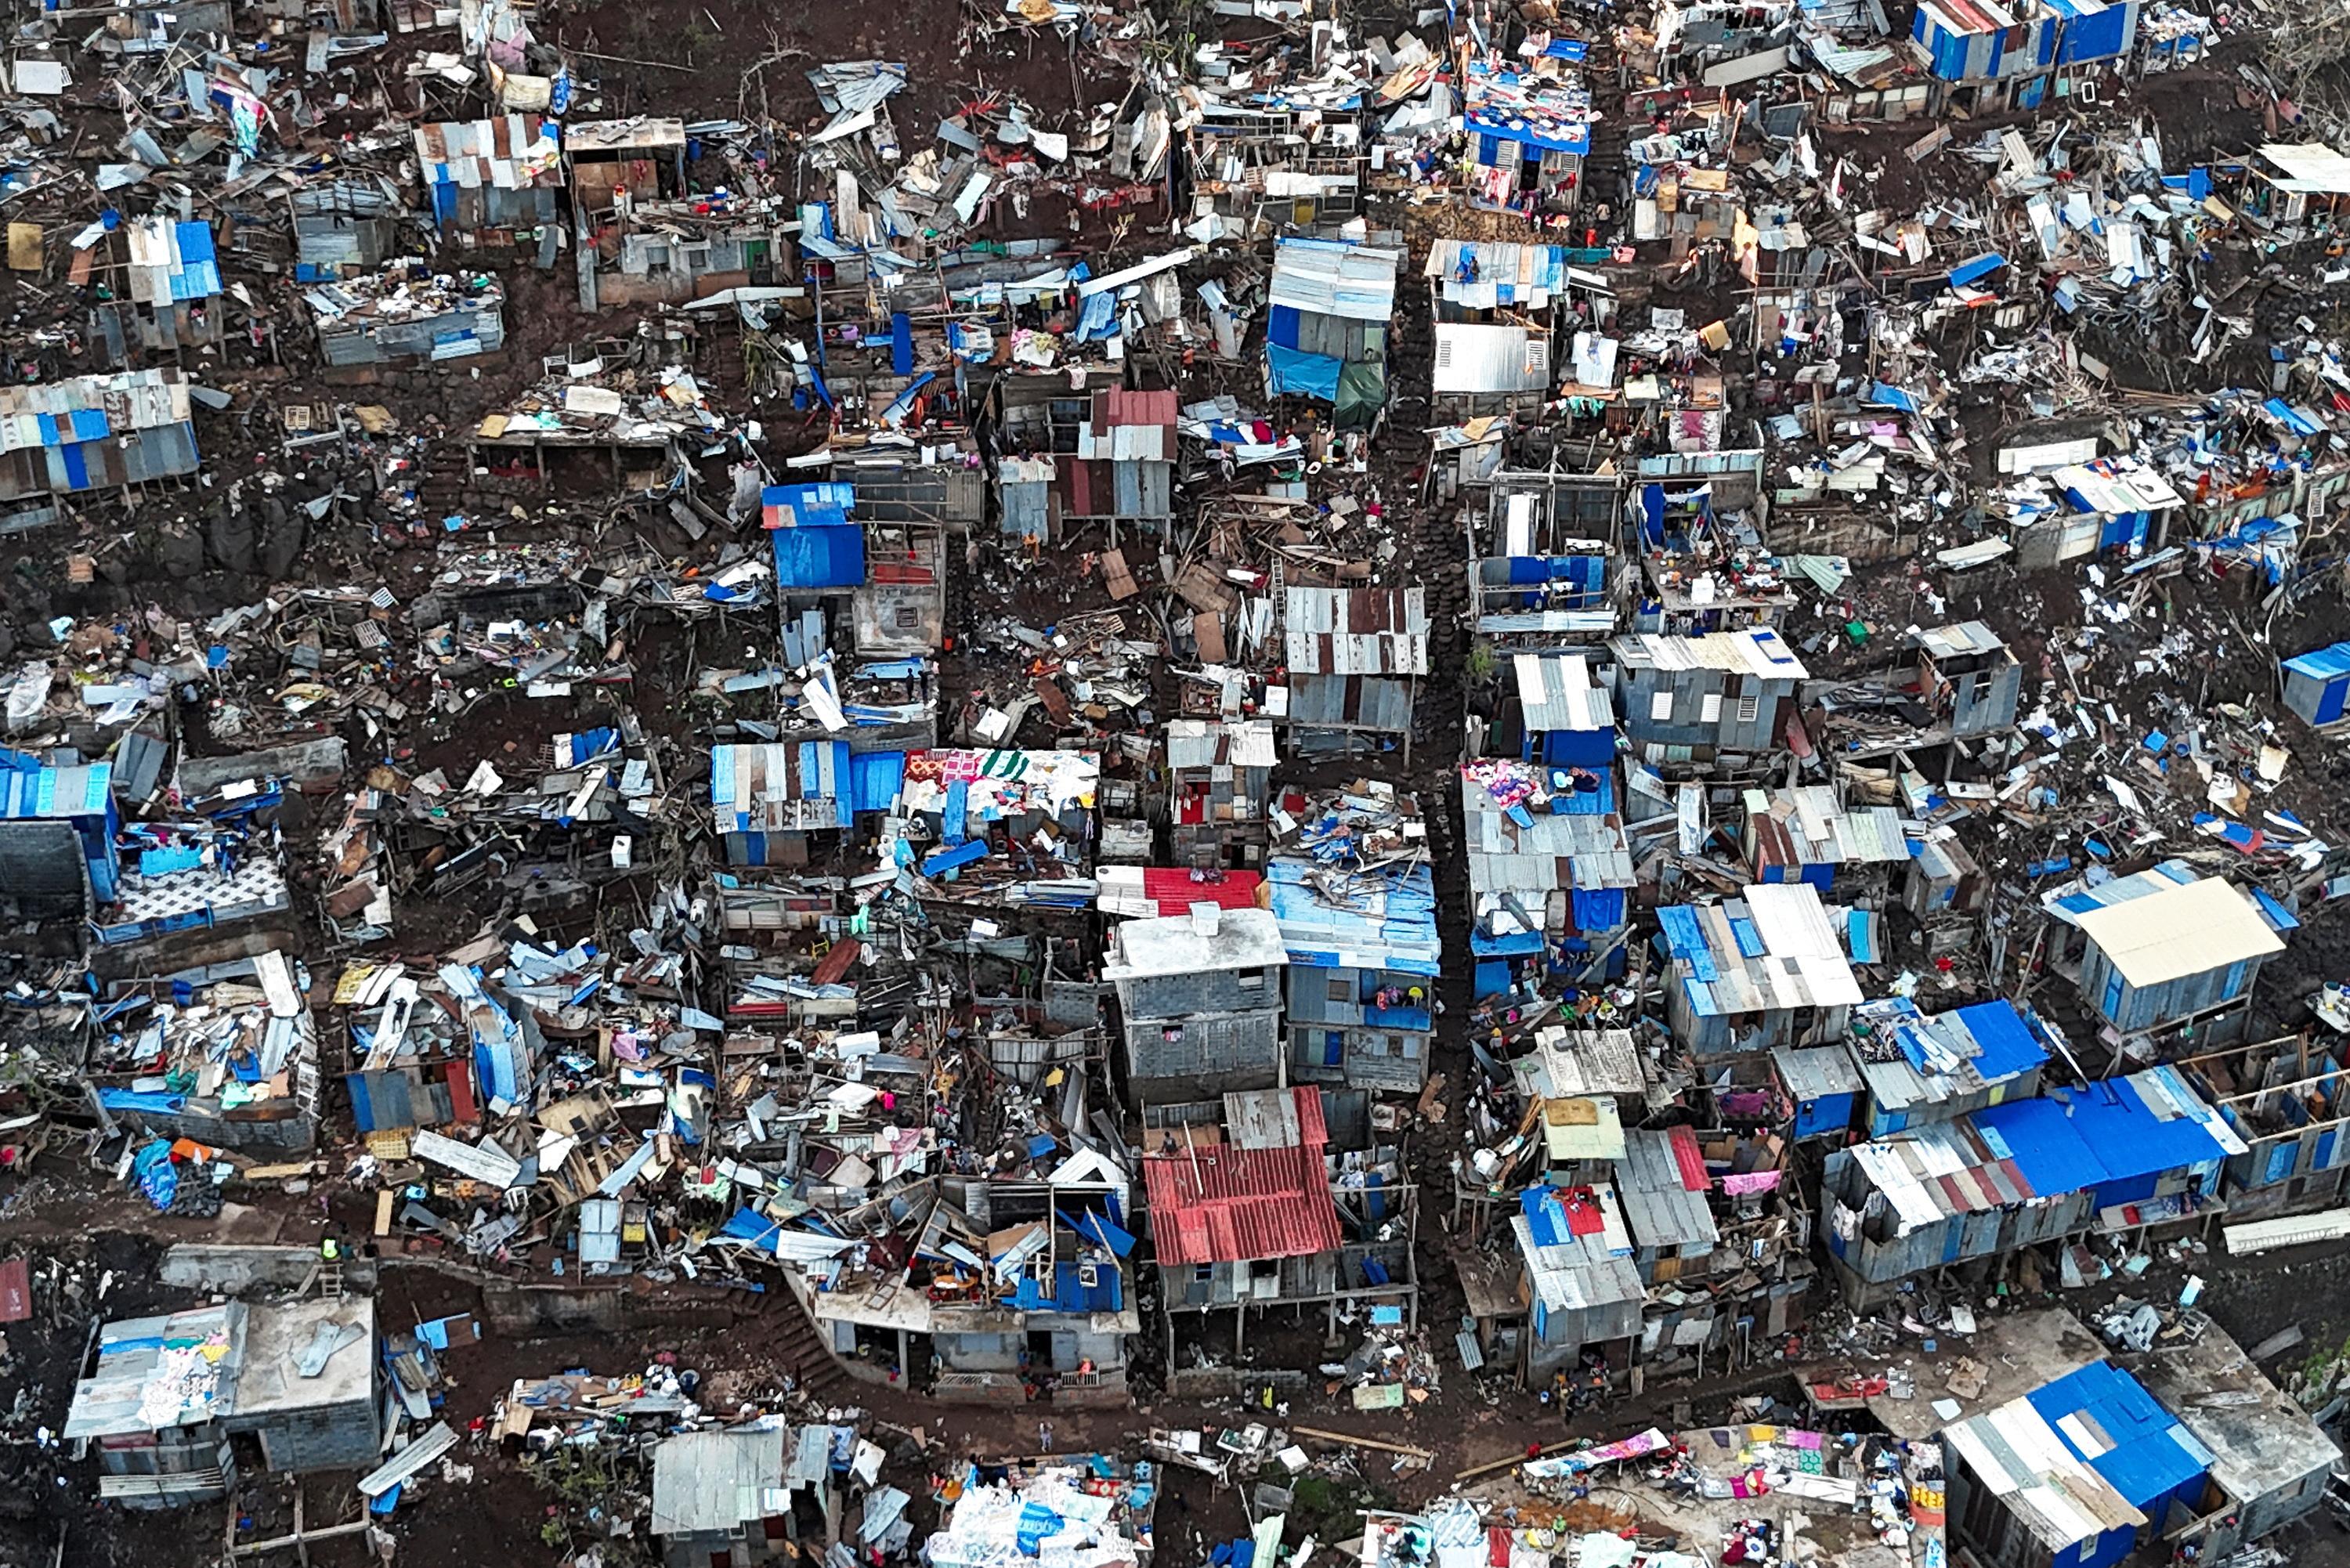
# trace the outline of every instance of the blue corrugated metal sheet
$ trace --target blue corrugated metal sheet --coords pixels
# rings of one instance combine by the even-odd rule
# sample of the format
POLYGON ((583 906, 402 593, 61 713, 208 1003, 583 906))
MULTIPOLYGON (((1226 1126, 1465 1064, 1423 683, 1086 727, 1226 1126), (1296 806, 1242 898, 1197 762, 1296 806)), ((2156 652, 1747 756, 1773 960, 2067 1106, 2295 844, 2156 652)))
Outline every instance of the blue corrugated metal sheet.
POLYGON ((2074 1452, 2136 1508, 2147 1513, 2159 1529, 2167 1500, 2200 1481, 2212 1460, 2180 1423, 2128 1374, 2105 1362, 2096 1361, 2024 1396, 2074 1452), (2102 1453, 2091 1454, 2066 1429, 2065 1417, 2083 1414, 2112 1446, 2102 1453))
POLYGON ((171 274, 171 296, 175 302, 206 298, 223 292, 212 232, 208 223, 190 222, 175 223, 175 241, 181 265, 171 274))
POLYGON ((2056 51, 2055 62, 2065 65, 2118 58, 2126 53, 2134 36, 2137 0, 2125 0, 2120 4, 2098 6, 2066 5, 2070 13, 2062 28, 2062 37, 2056 51))
POLYGON ((922 875, 934 877, 984 858, 990 852, 984 840, 975 840, 959 846, 939 849, 925 857, 921 864, 922 875))
POLYGON ((2272 929, 2282 935, 2300 928, 2301 922, 2289 909, 2271 895, 2257 887, 2247 889, 2260 909, 2264 919, 2272 929))
POLYGON ((2350 640, 2311 650, 2283 661, 2283 668, 2288 671, 2319 680, 2327 680, 2350 675, 2350 640))
POLYGON ((2012 1002, 2001 1000, 1959 1009, 1950 1018, 1978 1047, 1973 1064, 1979 1075, 1991 1084, 2044 1064, 2048 1054, 2012 1002))
POLYGON ((1659 909, 1658 913, 1669 956, 1690 962, 1696 979, 1709 982, 1719 978, 1719 972, 1714 967, 1711 950, 1694 907, 1669 906, 1659 909))
POLYGON ((1345 888, 1351 903, 1342 908, 1319 895, 1311 879, 1319 868, 1315 863, 1290 857, 1274 858, 1265 868, 1269 900, 1292 962, 1315 967, 1373 967, 1430 976, 1441 973, 1441 946, 1438 931, 1432 871, 1426 864, 1417 865, 1394 874, 1349 879, 1345 888))
POLYGON ((2116 1079, 2078 1090, 2055 1090, 2044 1096, 1991 1106, 1971 1114, 1972 1125, 2000 1156, 2010 1159, 2040 1196, 2143 1182, 2145 1179, 2220 1159, 2229 1152, 2199 1120, 2185 1116, 2167 1119, 2155 1114, 2129 1079, 2116 1079))
POLYGON ((768 526, 779 586, 788 590, 857 587, 867 582, 863 531, 850 517, 854 494, 852 485, 829 483, 767 487, 762 493, 764 517, 768 526))
POLYGON ((852 813, 876 813, 889 811, 902 785, 906 755, 901 752, 859 753, 851 757, 849 806, 852 813))
POLYGON ((0 818, 16 819, 39 818, 51 819, 105 815, 110 807, 112 763, 102 763, 62 768, 46 765, 0 770, 0 818))

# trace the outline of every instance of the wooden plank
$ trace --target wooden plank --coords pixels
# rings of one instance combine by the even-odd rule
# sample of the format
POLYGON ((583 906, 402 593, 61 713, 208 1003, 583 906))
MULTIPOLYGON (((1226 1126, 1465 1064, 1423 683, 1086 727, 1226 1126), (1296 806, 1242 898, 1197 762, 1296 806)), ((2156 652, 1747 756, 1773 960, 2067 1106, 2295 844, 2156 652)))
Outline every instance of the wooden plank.
MULTIPOLYGON (((1426 1461, 1432 1460, 1432 1451, 1424 1449, 1388 1442, 1380 1439, 1307 1427, 1291 1426, 1290 1430, 1294 1436, 1310 1438, 1329 1442, 1350 1445, 1404 1456, 1426 1461)), ((1520 1455, 1505 1462, 1512 1464, 1523 1462, 1523 1456, 1520 1455)), ((1561 1448, 1575 1446, 1564 1443, 1561 1448)))
POLYGON ((371 1501, 421 1471, 442 1455, 454 1448, 458 1434, 442 1420, 356 1484, 360 1493, 371 1501))
POLYGON ((1139 590, 1121 550, 1114 547, 1105 552, 1101 559, 1105 584, 1113 601, 1121 601, 1135 597, 1139 590))
POLYGON ((237 1556, 247 1556, 359 1533, 369 1529, 369 1521, 362 1519, 331 1526, 311 1529, 302 1533, 237 1545, 234 1549, 237 1556))
POLYGON ((1201 659, 1207 664, 1223 664, 1229 661, 1229 651, 1224 634, 1223 617, 1218 613, 1207 610, 1196 610, 1193 618, 1193 633, 1201 659))

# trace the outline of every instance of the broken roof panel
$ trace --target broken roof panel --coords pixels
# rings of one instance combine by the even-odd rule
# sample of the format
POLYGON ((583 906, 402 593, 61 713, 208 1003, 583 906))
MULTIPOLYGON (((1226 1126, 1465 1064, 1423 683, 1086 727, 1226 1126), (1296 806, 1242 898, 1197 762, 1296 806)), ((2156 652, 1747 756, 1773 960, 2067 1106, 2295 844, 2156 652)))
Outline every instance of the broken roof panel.
POLYGON ((1103 979, 1112 983, 1213 971, 1284 967, 1290 960, 1274 913, 1256 908, 1224 909, 1209 902, 1211 908, 1170 918, 1126 920, 1112 930, 1110 952, 1102 969, 1103 979))
POLYGON ((1393 315, 1396 273, 1404 253, 1369 245, 1298 238, 1283 238, 1277 242, 1268 299, 1274 307, 1385 324, 1393 315))

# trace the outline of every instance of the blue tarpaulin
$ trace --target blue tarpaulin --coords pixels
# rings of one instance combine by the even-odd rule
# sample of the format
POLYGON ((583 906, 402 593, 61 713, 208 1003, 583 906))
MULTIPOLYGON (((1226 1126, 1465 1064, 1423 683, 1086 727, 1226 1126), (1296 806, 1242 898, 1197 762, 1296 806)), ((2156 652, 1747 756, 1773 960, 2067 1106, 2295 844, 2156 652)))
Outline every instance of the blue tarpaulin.
POLYGON ((1343 362, 1333 357, 1306 353, 1269 341, 1265 348, 1268 368, 1267 389, 1269 395, 1304 395, 1336 403, 1343 362))
POLYGON ((1479 161, 1490 166, 1499 161, 1497 142, 1513 142, 1523 147, 1582 156, 1587 154, 1591 146, 1589 126, 1583 124, 1566 125, 1554 120, 1555 134, 1546 134, 1511 113, 1471 109, 1464 118, 1468 132, 1481 139, 1479 161))
POLYGON ((101 1106, 110 1111, 128 1111, 171 1115, 182 1114, 186 1108, 185 1096, 159 1091, 142 1091, 109 1087, 98 1091, 101 1106))
POLYGON ((151 1203, 159 1210, 168 1210, 175 1198, 179 1180, 179 1172, 171 1157, 170 1140, 158 1138, 142 1147, 134 1158, 131 1174, 151 1203))

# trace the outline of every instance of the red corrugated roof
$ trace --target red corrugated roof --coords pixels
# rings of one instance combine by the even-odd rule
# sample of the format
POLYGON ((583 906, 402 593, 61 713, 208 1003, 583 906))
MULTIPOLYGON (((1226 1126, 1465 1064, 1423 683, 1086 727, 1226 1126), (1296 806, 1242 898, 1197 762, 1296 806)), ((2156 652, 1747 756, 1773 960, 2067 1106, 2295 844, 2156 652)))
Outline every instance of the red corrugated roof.
POLYGON ((1226 870, 1221 882, 1194 882, 1189 868, 1145 867, 1142 872, 1144 895, 1155 903, 1161 918, 1184 915, 1193 904, 1207 903, 1227 909, 1256 908, 1258 889, 1263 878, 1260 872, 1246 870, 1226 870))
POLYGON ((1179 421, 1180 404, 1177 393, 1171 389, 1154 391, 1130 391, 1120 389, 1107 389, 1097 395, 1101 424, 1107 427, 1129 426, 1175 426, 1179 421))
MULTIPOLYGON (((1323 1164, 1321 1136, 1297 1147, 1253 1150, 1223 1147, 1191 1155, 1153 1156, 1144 1160, 1156 1259, 1162 1264, 1181 1265, 1303 1256, 1337 1250, 1343 1241, 1323 1164)), ((1315 1133, 1322 1132, 1318 1091, 1310 1099, 1315 1133)), ((1298 1101, 1301 1123, 1305 1123, 1309 1102, 1303 1094, 1298 1101)))
POLYGON ((1693 1130, 1686 1126, 1678 1126, 1669 1129, 1669 1139, 1685 1191, 1706 1192, 1711 1185, 1703 1155, 1693 1130))
POLYGON ((1300 1141, 1314 1149, 1317 1155, 1329 1139, 1320 1090, 1317 1085, 1297 1085, 1291 1088, 1300 1131, 1300 1141))

